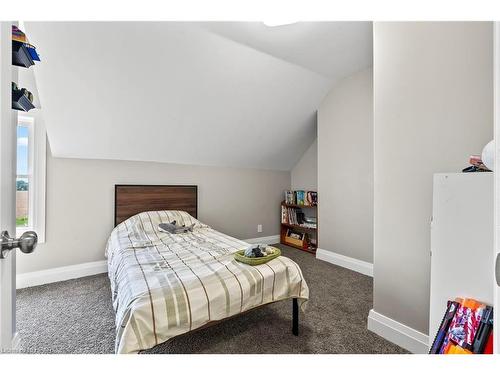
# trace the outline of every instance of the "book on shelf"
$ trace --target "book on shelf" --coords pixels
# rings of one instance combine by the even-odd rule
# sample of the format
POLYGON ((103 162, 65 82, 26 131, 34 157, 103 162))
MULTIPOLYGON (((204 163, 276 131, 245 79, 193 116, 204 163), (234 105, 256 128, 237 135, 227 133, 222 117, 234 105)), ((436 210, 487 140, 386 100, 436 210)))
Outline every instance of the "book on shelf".
POLYGON ((313 191, 307 191, 306 193, 306 197, 307 205, 312 206, 317 206, 317 192, 313 191))
POLYGON ((294 196, 293 191, 289 190, 286 190, 285 193, 285 203, 288 204, 294 204, 295 200, 294 201, 294 196))
POLYGON ((281 223, 286 224, 288 223, 288 216, 286 212, 286 207, 282 205, 281 208, 281 223))
POLYGON ((284 200, 285 204, 289 205, 310 206, 317 206, 317 192, 313 191, 299 190, 285 190, 284 195, 284 200))
POLYGON ((295 192, 296 196, 296 204, 299 205, 304 205, 306 204, 305 195, 305 191, 301 190, 299 190, 295 192))

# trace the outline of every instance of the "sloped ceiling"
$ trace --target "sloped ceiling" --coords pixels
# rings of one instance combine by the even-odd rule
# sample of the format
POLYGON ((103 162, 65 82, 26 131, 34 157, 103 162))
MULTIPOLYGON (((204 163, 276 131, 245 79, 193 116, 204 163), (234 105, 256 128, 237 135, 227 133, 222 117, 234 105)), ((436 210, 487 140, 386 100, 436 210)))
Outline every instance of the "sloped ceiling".
POLYGON ((299 24, 273 29, 257 23, 97 22, 26 22, 25 27, 31 42, 36 45, 43 61, 35 66, 36 83, 52 153, 55 157, 133 160, 287 170, 291 169, 315 137, 315 110, 335 81, 371 64, 371 23, 339 23, 299 24))
POLYGON ((372 22, 303 22, 271 28, 260 22, 205 22, 203 27, 237 42, 248 45, 256 49, 320 74, 334 81, 354 73, 362 68, 371 66, 373 50, 372 45, 372 22))

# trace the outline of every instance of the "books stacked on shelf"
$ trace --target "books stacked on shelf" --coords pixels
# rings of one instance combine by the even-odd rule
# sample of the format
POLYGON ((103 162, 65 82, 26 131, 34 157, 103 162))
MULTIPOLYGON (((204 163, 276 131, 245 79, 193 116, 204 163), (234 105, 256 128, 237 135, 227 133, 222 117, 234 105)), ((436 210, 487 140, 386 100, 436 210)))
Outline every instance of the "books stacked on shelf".
POLYGON ((310 206, 317 206, 317 192, 313 191, 298 190, 294 191, 288 190, 285 193, 285 204, 291 205, 310 206))
POLYGON ((282 206, 282 218, 281 222, 285 224, 299 225, 298 224, 297 213, 296 209, 284 206, 282 206))
POLYGON ((300 208, 288 207, 285 205, 281 205, 281 223, 286 224, 301 226, 308 228, 316 229, 317 225, 317 221, 315 217, 306 217, 300 208))
POLYGON ((455 301, 448 301, 447 307, 444 316, 429 352, 431 354, 491 354, 493 346, 492 341, 493 337, 492 333, 493 325, 493 308, 489 306, 472 299, 457 298, 455 301))

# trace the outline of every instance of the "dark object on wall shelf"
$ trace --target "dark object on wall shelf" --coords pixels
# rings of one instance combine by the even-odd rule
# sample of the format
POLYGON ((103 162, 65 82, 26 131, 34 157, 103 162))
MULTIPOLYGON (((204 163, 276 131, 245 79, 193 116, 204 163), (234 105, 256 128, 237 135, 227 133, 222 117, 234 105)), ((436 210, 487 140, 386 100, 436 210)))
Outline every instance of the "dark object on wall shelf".
POLYGON ((29 51, 25 44, 17 41, 12 41, 12 65, 28 68, 36 63, 33 60, 29 51))
POLYGON ((14 109, 22 111, 27 112, 36 107, 33 104, 24 93, 22 90, 14 90, 13 88, 12 93, 12 109, 14 109))

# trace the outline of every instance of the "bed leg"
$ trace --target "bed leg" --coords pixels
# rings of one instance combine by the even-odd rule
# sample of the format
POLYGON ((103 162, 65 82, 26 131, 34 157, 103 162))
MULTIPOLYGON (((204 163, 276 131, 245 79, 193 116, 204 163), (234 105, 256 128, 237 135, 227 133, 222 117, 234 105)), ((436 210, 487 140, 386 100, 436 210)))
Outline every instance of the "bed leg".
POLYGON ((293 310, 292 327, 292 331, 293 335, 298 336, 299 332, 299 311, 298 302, 297 298, 293 298, 293 303, 292 301, 293 306, 293 310))

